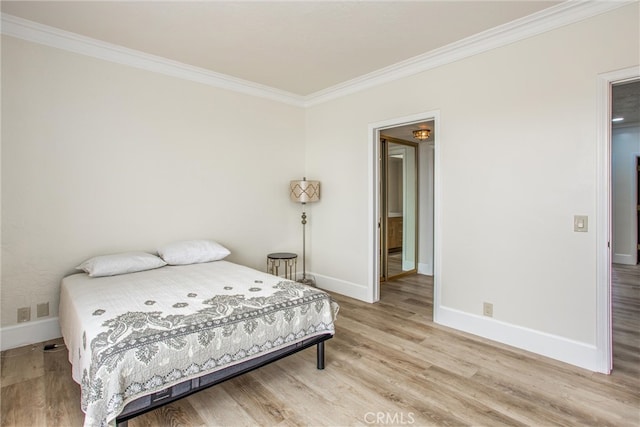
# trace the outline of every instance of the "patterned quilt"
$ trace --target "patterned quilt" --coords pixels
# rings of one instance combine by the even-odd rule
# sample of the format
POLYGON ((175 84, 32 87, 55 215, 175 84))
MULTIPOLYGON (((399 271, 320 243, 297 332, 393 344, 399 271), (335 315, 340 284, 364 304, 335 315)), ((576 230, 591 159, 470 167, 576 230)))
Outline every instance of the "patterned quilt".
POLYGON ((184 266, 168 266, 154 270, 109 277, 91 278, 84 274, 77 274, 63 278, 59 313, 62 332, 68 348, 74 380, 81 385, 81 405, 85 415, 85 426, 103 426, 112 423, 128 402, 187 380, 230 366, 301 340, 328 333, 334 334, 334 321, 338 307, 324 291, 224 261, 184 266))

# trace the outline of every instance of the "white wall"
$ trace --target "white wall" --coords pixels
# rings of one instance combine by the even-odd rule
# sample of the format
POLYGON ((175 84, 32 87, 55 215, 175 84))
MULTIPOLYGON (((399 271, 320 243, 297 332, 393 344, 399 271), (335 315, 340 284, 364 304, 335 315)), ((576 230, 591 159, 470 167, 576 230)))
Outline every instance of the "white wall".
POLYGON ((636 126, 616 128, 612 130, 612 179, 613 231, 613 248, 612 259, 614 263, 635 265, 637 261, 637 252, 636 248, 637 238, 637 216, 636 200, 637 196, 636 181, 636 159, 640 154, 640 127, 636 126))
POLYGON ((587 233, 573 233, 573 215, 584 214, 596 224, 596 107, 598 74, 639 64, 638 3, 541 35, 310 108, 307 115, 307 174, 323 181, 324 203, 314 207, 311 244, 313 271, 322 273, 317 283, 355 296, 372 287, 368 246, 371 184, 368 180, 370 124, 430 111, 440 111, 440 126, 437 138, 440 162, 441 214, 439 279, 441 295, 438 310, 451 316, 438 321, 469 330, 482 321, 483 301, 494 303, 494 317, 487 330, 496 325, 514 335, 486 334, 505 342, 518 342, 518 335, 534 335, 544 341, 541 347, 559 342, 593 353, 596 335, 596 236, 594 227, 587 233))
POLYGON ((30 305, 34 319, 36 304, 49 301, 52 319, 57 315, 59 280, 88 256, 128 250, 154 251, 161 244, 180 239, 213 238, 231 249, 229 260, 265 270, 267 253, 275 251, 302 251, 298 206, 288 200, 288 182, 304 175, 304 109, 107 62, 8 37, 2 37, 2 327, 16 323, 16 308, 30 305))

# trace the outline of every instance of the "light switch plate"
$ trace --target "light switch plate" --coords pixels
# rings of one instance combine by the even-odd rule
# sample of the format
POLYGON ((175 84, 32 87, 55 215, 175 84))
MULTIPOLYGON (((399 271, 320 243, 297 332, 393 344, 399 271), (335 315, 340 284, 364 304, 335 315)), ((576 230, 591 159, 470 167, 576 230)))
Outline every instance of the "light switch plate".
POLYGON ((577 232, 587 232, 588 230, 588 216, 584 215, 574 215, 574 231, 577 232))

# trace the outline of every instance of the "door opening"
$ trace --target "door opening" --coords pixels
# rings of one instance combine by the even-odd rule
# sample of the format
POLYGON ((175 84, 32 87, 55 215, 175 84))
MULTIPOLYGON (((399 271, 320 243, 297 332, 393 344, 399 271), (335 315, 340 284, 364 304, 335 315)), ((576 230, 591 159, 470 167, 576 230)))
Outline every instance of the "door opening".
MULTIPOLYGON (((596 275, 597 290, 596 295, 596 354, 595 367, 598 372, 609 374, 613 368, 613 335, 612 328, 613 324, 612 293, 612 264, 616 241, 614 230, 613 174, 614 166, 612 161, 613 137, 613 129, 612 122, 614 111, 614 102, 612 94, 614 86, 640 80, 640 72, 639 67, 632 67, 598 75, 598 152, 597 195, 597 215, 596 244, 597 248, 596 275)), ((638 252, 634 247, 634 257, 638 252)))
MULTIPOLYGON (((417 143, 418 147, 416 156, 420 163, 416 169, 418 197, 415 210, 418 220, 415 228, 419 233, 413 249, 418 259, 408 256, 403 257, 413 259, 405 264, 405 268, 413 264, 413 268, 405 271, 415 270, 419 274, 433 275, 433 295, 434 319, 436 319, 440 299, 439 294, 438 268, 440 260, 438 248, 439 240, 439 220, 438 209, 439 203, 438 150, 437 146, 438 134, 439 112, 432 111, 370 124, 370 182, 372 186, 370 194, 370 231, 369 235, 370 273, 369 277, 370 303, 380 300, 380 284, 388 275, 385 257, 388 253, 387 242, 390 236, 387 231, 390 226, 383 218, 383 211, 389 219, 387 206, 381 203, 386 198, 383 180, 383 157, 381 139, 389 140, 394 139, 417 143), (419 141, 413 138, 412 130, 417 130, 421 124, 426 124, 432 132, 431 141, 419 141)), ((402 233, 407 233, 403 216, 402 233)), ((406 262, 401 255, 401 263, 406 262)), ((385 155, 385 164, 388 159, 385 155)))
POLYGON ((612 261, 617 264, 636 265, 638 261, 638 238, 640 231, 638 227, 638 184, 638 163, 637 159, 640 154, 640 80, 627 82, 613 83, 611 90, 611 137, 612 215, 612 261))
MULTIPOLYGON (((629 314, 633 312, 627 302, 626 283, 621 282, 619 273, 627 267, 638 265, 640 249, 639 242, 640 233, 639 220, 640 216, 639 201, 640 190, 638 186, 640 178, 640 79, 631 81, 615 82, 611 84, 611 165, 612 187, 611 209, 612 213, 612 244, 613 252, 611 269, 612 273, 611 288, 611 322, 612 352, 623 354, 625 346, 623 337, 618 333, 614 334, 613 325, 626 321, 630 321, 629 314)), ((616 370, 616 359, 611 358, 611 369, 616 370)))

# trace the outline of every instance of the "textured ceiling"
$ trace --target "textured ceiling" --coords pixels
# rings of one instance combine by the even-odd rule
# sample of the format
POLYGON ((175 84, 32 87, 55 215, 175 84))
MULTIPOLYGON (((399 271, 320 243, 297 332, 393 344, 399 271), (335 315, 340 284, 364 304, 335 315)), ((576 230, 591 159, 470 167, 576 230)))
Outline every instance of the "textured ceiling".
POLYGON ((299 95, 308 95, 427 52, 555 5, 561 1, 476 1, 256 1, 174 1, 1 1, 2 12, 78 34, 279 89, 299 95))

